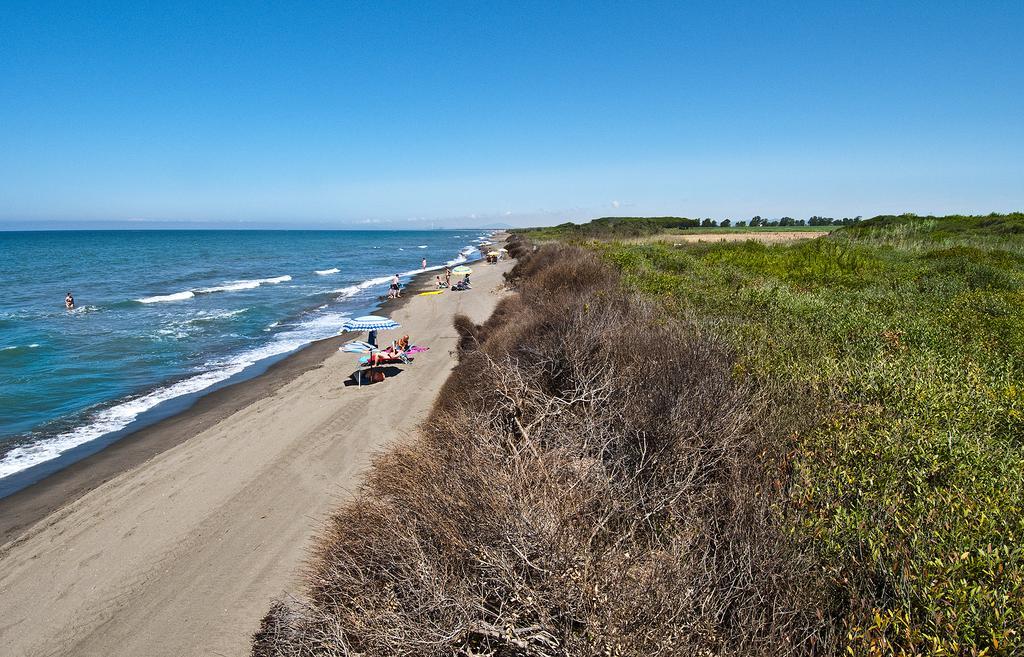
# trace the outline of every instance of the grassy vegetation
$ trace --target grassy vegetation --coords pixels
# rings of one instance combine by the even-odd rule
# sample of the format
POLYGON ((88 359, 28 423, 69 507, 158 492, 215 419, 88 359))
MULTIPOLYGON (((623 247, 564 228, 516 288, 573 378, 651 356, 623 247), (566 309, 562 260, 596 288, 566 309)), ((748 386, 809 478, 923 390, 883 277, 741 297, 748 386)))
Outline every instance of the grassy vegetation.
POLYGON ((702 227, 667 229, 661 232, 667 235, 676 234, 680 235, 703 234, 734 234, 768 232, 817 232, 828 233, 838 228, 834 226, 763 226, 723 227, 719 226, 713 227, 702 227))
POLYGON ((661 234, 688 234, 709 233, 795 231, 832 231, 835 226, 734 226, 702 225, 702 220, 678 217, 604 217, 582 224, 566 223, 551 227, 516 229, 511 232, 537 242, 552 241, 566 241, 571 242, 595 239, 619 239, 640 237, 661 234))
POLYGON ((725 339, 738 353, 737 376, 773 381, 787 392, 775 401, 782 405, 812 398, 818 412, 812 429, 801 432, 794 451, 785 519, 795 538, 814 552, 830 584, 831 611, 848 647, 857 654, 1014 654, 1024 647, 1024 421, 1024 214, 981 217, 879 217, 818 240, 772 246, 751 242, 681 246, 596 243, 591 245, 623 272, 627 286, 660 301, 671 314, 725 339))

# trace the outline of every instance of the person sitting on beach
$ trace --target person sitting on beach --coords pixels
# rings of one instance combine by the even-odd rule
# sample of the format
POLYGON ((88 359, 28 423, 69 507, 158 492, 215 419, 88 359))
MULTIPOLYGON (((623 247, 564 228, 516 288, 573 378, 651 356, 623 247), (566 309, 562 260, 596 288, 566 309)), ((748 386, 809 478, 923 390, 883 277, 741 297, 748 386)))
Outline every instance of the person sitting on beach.
POLYGON ((66 307, 68 310, 74 309, 75 305, 74 299, 70 291, 66 295, 65 303, 66 307))
POLYGON ((407 334, 397 341, 397 348, 402 352, 408 351, 410 344, 410 340, 407 334))
POLYGON ((466 273, 463 280, 465 284, 466 287, 469 288, 471 287, 470 282, 470 274, 466 273))
POLYGON ((437 289, 443 289, 449 287, 446 283, 442 281, 440 275, 436 276, 437 289))

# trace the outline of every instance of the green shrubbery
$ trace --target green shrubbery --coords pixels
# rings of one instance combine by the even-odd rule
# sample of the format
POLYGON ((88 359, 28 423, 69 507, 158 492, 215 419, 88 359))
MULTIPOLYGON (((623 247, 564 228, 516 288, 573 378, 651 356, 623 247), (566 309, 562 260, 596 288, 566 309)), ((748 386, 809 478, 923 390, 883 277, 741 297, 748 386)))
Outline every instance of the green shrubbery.
POLYGON ((879 217, 818 240, 771 246, 748 242, 683 246, 594 243, 594 247, 623 271, 627 285, 660 299, 674 314, 725 337, 739 353, 738 372, 777 382, 776 388, 788 390, 778 404, 813 398, 819 413, 814 430, 799 437, 790 496, 793 538, 813 547, 832 583, 833 613, 855 653, 990 654, 1024 651, 1024 427, 1024 227, 1024 214, 948 218, 879 217))

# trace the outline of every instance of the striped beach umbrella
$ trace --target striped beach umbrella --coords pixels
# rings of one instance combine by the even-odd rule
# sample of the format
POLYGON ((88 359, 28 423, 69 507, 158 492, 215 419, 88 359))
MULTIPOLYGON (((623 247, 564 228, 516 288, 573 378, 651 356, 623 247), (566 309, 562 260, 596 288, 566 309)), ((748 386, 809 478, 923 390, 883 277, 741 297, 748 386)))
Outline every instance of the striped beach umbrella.
POLYGON ((365 331, 386 330, 399 328, 400 324, 389 318, 370 315, 346 320, 341 328, 341 332, 350 331, 365 331))
POLYGON ((369 344, 370 343, 354 340, 344 344, 339 350, 348 353, 369 353, 379 349, 369 344))
POLYGON ((452 269, 452 273, 457 274, 466 274, 471 273, 472 270, 469 266, 459 265, 452 269))

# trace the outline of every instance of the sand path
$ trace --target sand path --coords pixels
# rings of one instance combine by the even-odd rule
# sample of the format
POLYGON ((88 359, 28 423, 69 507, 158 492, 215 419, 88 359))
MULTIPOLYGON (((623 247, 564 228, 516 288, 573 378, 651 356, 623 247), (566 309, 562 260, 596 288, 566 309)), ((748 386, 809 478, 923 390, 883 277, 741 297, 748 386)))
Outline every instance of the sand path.
POLYGON ((342 385, 354 368, 354 355, 335 352, 323 363, 188 440, 123 473, 45 518, 12 542, 0 547, 0 655, 142 656, 247 655, 250 639, 272 598, 293 589, 313 531, 326 513, 355 488, 373 452, 415 431, 455 363, 456 336, 451 319, 457 311, 483 322, 500 298, 501 275, 512 263, 474 266, 473 291, 414 298, 392 314, 417 343, 431 348, 386 382, 360 388, 342 385))

